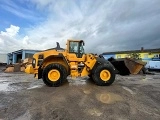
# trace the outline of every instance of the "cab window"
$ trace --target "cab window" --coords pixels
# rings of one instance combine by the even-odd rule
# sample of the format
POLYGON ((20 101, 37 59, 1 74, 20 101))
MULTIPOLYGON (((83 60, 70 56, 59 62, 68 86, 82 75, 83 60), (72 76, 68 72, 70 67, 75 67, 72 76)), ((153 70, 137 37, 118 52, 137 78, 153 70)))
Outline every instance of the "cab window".
POLYGON ((71 53, 75 53, 78 58, 81 58, 83 56, 84 52, 84 47, 83 49, 84 43, 83 41, 77 41, 79 42, 75 41, 70 41, 69 48, 69 52, 71 53))
POLYGON ((78 42, 70 42, 70 46, 69 51, 71 53, 78 53, 78 42))

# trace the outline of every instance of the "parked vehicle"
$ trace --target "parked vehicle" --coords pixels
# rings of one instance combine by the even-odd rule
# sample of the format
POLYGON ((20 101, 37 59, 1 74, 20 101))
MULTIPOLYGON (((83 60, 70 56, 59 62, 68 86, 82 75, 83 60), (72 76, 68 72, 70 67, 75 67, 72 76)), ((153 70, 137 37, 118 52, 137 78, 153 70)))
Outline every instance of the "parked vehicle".
POLYGON ((147 66, 149 70, 160 70, 160 61, 149 61, 147 66))

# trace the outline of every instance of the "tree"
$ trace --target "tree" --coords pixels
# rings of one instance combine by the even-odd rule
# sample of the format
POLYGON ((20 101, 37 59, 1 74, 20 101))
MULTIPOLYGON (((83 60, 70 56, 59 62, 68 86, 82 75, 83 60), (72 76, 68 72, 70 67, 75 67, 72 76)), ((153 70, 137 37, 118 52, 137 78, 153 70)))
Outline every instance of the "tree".
POLYGON ((131 53, 130 56, 130 58, 135 59, 139 59, 137 60, 141 59, 141 55, 138 53, 131 53))

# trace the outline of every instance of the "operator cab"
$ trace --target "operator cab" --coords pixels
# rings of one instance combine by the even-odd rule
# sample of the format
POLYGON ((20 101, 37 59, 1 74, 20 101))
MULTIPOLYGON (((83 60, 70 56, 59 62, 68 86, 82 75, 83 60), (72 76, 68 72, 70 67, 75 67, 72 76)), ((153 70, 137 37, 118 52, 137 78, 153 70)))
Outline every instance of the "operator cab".
POLYGON ((82 57, 85 52, 84 51, 84 46, 83 48, 84 44, 84 41, 82 40, 78 41, 69 41, 69 53, 75 53, 77 57, 78 58, 82 58, 82 57))

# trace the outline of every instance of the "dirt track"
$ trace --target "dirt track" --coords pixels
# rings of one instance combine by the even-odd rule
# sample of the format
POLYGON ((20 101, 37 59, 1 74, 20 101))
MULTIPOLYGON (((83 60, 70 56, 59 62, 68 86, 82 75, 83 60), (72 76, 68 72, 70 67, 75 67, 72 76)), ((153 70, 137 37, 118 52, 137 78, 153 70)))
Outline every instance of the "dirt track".
POLYGON ((80 79, 73 81, 68 78, 69 83, 65 83, 62 87, 48 87, 43 84, 42 80, 37 80, 33 78, 33 75, 29 75, 24 73, 2 73, 1 71, 0 76, 0 119, 9 120, 14 120, 12 119, 21 120, 29 120, 27 119, 36 120, 54 120, 52 119, 61 120, 98 120, 96 119, 103 120, 109 119, 114 120, 143 120, 159 120, 160 116, 160 74, 152 75, 118 76, 117 74, 116 80, 112 86, 107 87, 103 87, 97 86, 92 83, 90 79, 86 78, 80 79))

